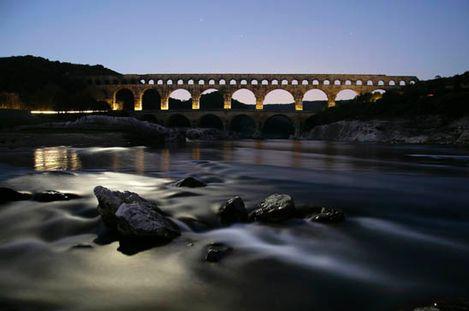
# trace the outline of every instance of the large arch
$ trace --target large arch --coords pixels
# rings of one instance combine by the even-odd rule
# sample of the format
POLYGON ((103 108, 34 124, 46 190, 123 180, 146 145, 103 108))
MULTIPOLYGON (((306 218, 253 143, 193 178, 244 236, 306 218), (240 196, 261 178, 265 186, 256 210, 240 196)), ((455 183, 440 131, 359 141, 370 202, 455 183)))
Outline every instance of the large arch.
POLYGON ((306 92, 303 97, 303 109, 304 111, 313 112, 318 112, 326 109, 328 104, 328 96, 323 90, 314 88, 316 89, 311 89, 306 92))
POLYGON ((191 110, 192 108, 192 96, 190 92, 188 90, 184 89, 177 89, 173 91, 172 91, 169 96, 169 105, 168 110, 191 110))
POLYGON ((277 114, 272 116, 265 121, 262 129, 262 133, 263 137, 267 138, 280 139, 287 139, 294 134, 295 130, 293 121, 288 117, 282 114, 277 114))
POLYGON ((241 138, 251 138, 254 134, 256 130, 256 121, 251 117, 245 114, 239 114, 232 118, 230 122, 229 129, 231 131, 235 132, 239 134, 241 138))
POLYGON ((337 93, 335 100, 336 104, 339 105, 347 103, 354 99, 359 95, 356 91, 349 89, 344 89, 337 93))
POLYGON ((161 98, 159 92, 155 89, 148 89, 143 93, 142 98, 142 110, 160 110, 161 104, 161 98))
POLYGON ((134 96, 133 92, 129 89, 123 88, 125 89, 120 89, 116 92, 115 97, 115 103, 119 105, 120 106, 122 110, 127 111, 134 110, 134 96))
POLYGON ((283 89, 275 89, 268 92, 264 98, 263 103, 263 110, 270 111, 295 111, 295 101, 293 96, 290 92, 283 89))
POLYGON ((221 130, 225 130, 224 129, 223 121, 217 116, 213 114, 207 114, 202 116, 199 120, 199 127, 202 128, 212 128, 221 130))
POLYGON ((169 117, 167 122, 167 126, 171 128, 189 128, 191 127, 191 123, 189 119, 182 114, 181 114, 177 113, 179 114, 174 114, 169 117))
POLYGON ((256 101, 256 96, 251 90, 244 88, 236 90, 232 95, 231 98, 231 109, 244 110, 253 110, 255 109, 256 101))
POLYGON ((216 89, 209 89, 202 92, 200 99, 200 110, 223 110, 224 108, 224 98, 222 94, 216 89))

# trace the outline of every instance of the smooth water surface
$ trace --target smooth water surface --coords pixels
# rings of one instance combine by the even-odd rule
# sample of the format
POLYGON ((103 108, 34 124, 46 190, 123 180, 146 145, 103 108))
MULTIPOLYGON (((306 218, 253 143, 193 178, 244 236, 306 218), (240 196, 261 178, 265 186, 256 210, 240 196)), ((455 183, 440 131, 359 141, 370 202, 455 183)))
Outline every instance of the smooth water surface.
POLYGON ((81 199, 64 202, 40 203, 28 201, 0 205, 0 301, 6 306, 54 309, 130 309, 150 307, 162 310, 318 310, 330 309, 395 310, 441 298, 469 297, 469 150, 455 147, 370 145, 302 141, 270 140, 228 142, 190 143, 183 147, 152 149, 143 147, 125 148, 87 148, 51 147, 32 149, 5 149, 0 151, 0 185, 26 191, 57 190, 81 194, 81 199), (97 202, 91 191, 97 185, 136 192, 155 201, 177 221, 183 231, 183 235, 170 244, 141 251, 131 255, 123 253, 118 242, 95 240, 103 228, 96 211, 97 202), (280 225, 244 224, 221 228, 215 214, 217 207, 232 195, 241 195, 250 210, 264 197, 276 191, 293 195, 296 205, 320 205, 344 209, 347 217, 346 222, 335 225, 324 225, 301 220, 292 220, 280 225), (202 262, 204 245, 215 241, 230 244, 235 251, 219 263, 202 262), (207 188, 191 189, 175 188, 170 183, 187 175, 197 176, 209 184, 207 188), (72 248, 79 243, 90 244, 93 248, 72 248), (188 219, 203 226, 187 227, 188 219))

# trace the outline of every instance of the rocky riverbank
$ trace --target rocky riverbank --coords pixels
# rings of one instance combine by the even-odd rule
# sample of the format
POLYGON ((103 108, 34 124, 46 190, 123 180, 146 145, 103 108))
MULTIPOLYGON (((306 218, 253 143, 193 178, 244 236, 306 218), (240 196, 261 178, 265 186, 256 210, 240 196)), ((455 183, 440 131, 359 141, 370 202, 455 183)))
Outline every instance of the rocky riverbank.
POLYGON ((453 121, 448 121, 436 116, 410 120, 403 119, 393 120, 371 120, 367 121, 353 120, 345 120, 315 127, 306 135, 306 139, 317 140, 324 140, 350 142, 393 143, 392 144, 406 143, 417 144, 444 144, 465 145, 469 145, 469 118, 464 118, 453 121))

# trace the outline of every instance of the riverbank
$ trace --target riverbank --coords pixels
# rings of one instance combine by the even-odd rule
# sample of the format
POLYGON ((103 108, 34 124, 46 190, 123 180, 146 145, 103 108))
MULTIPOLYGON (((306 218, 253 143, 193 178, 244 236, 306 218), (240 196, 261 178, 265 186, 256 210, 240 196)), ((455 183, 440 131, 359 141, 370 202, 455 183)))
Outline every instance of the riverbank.
POLYGON ((469 145, 469 117, 448 121, 438 116, 432 116, 415 119, 375 120, 344 120, 328 124, 315 126, 309 133, 307 133, 305 138, 313 140, 321 140, 347 142, 382 143, 399 144, 427 144, 450 145, 469 145))

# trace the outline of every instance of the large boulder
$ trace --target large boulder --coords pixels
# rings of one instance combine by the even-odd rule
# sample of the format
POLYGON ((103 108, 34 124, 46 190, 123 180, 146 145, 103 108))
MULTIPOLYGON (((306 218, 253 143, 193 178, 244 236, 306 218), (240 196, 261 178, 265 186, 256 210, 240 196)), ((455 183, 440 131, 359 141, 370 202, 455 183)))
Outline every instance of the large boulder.
POLYGON ((286 194, 272 194, 266 198, 257 205, 256 209, 252 211, 249 215, 249 219, 252 221, 270 222, 274 223, 284 221, 296 216, 296 211, 294 203, 292 197, 286 194))
POLYGON ((151 206, 151 208, 162 214, 164 213, 157 207, 156 203, 148 201, 140 196, 136 193, 131 192, 127 191, 123 192, 117 191, 113 191, 107 188, 100 186, 94 187, 94 193, 97 198, 98 202, 98 212, 102 218, 103 222, 108 226, 115 229, 116 223, 116 218, 115 214, 120 205, 124 203, 130 204, 131 203, 147 203, 147 206, 151 206))
POLYGON ((165 241, 174 239, 180 235, 180 231, 179 227, 163 215, 154 209, 151 202, 135 202, 131 203, 124 203, 120 205, 115 214, 117 222, 117 229, 120 234, 126 237, 132 237, 151 238, 165 241))
POLYGON ((323 207, 320 212, 316 214, 311 216, 309 219, 310 221, 324 223, 337 223, 341 222, 345 220, 345 215, 343 211, 336 209, 323 207))
POLYGON ((248 219, 248 213, 246 209, 243 200, 238 196, 234 196, 236 197, 231 198, 222 204, 218 210, 218 214, 220 221, 223 225, 228 225, 239 222, 246 222, 248 219))
POLYGON ((32 195, 28 193, 25 193, 19 192, 10 188, 2 187, 0 187, 0 204, 3 203, 14 201, 28 200, 30 199, 32 195))
POLYGON ((185 187, 192 188, 205 187, 206 185, 205 183, 193 177, 188 177, 175 182, 174 186, 175 185, 177 187, 185 187))

